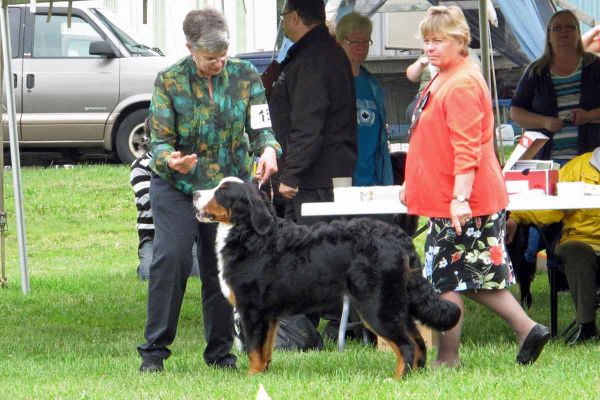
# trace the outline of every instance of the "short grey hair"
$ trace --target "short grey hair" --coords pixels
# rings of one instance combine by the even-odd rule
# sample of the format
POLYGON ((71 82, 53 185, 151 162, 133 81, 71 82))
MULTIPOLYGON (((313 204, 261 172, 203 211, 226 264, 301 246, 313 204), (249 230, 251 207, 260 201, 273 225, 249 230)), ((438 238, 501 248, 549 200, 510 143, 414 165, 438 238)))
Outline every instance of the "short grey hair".
POLYGON ((186 16, 183 23, 183 31, 185 35, 187 43, 191 45, 194 50, 204 50, 213 53, 219 53, 227 50, 229 46, 229 32, 225 18, 218 10, 211 8, 202 8, 204 9, 190 11, 186 16))

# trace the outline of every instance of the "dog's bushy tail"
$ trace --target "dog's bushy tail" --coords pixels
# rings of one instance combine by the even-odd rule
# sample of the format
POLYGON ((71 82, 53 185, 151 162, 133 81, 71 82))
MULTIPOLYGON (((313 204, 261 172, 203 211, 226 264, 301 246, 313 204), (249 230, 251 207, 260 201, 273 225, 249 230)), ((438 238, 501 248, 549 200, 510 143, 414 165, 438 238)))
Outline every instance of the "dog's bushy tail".
POLYGON ((460 317, 460 310, 457 305, 449 301, 442 300, 429 282, 424 278, 419 270, 413 270, 408 273, 407 289, 410 306, 410 312, 412 316, 418 319, 424 324, 438 330, 444 331, 450 329, 455 326, 460 317))

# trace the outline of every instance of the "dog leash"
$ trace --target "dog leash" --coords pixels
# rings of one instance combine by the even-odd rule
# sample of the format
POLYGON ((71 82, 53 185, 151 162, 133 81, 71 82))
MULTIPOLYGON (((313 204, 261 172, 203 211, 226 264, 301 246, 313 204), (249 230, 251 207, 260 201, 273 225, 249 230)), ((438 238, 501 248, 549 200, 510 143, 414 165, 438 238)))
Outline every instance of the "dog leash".
POLYGON ((272 182, 271 177, 269 177, 269 185, 270 191, 269 196, 271 204, 273 204, 274 198, 274 190, 272 182))
POLYGON ((411 236, 413 239, 417 237, 422 233, 428 228, 429 224, 427 223, 422 226, 413 234, 411 236))

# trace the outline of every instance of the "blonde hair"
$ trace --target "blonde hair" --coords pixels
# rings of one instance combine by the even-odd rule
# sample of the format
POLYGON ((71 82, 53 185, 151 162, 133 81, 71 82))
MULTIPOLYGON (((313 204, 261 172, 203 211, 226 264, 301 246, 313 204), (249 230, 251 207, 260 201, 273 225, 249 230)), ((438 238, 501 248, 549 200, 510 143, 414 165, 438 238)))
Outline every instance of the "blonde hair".
POLYGON ((368 33, 369 35, 372 33, 373 27, 371 20, 367 17, 357 12, 352 12, 347 14, 339 20, 336 26, 335 34, 338 40, 346 39, 349 34, 356 31, 368 33))
POLYGON ((576 27, 577 33, 579 39, 577 43, 577 55, 583 59, 583 65, 585 66, 590 64, 595 58, 593 54, 585 52, 581 38, 581 34, 577 17, 571 10, 560 10, 551 16, 546 28, 546 37, 544 49, 544 52, 540 58, 533 62, 530 70, 530 74, 541 75, 545 69, 550 68, 554 60, 554 53, 550 41, 550 36, 551 28, 555 19, 559 16, 564 15, 568 15, 576 27))
POLYGON ((428 9, 425 17, 419 24, 420 37, 424 38, 429 35, 434 34, 452 38, 458 41, 461 45, 460 53, 463 57, 468 55, 468 49, 471 39, 470 30, 462 10, 458 6, 451 5, 449 6, 435 6, 428 9))

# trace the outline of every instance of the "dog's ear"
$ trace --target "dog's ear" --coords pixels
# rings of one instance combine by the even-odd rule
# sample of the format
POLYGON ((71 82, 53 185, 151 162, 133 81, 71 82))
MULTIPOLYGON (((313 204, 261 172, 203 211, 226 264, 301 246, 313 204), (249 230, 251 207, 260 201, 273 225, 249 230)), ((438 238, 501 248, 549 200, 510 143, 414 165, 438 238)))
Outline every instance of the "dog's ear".
POLYGON ((248 202, 251 224, 255 231, 260 235, 266 234, 273 222, 273 218, 255 184, 250 183, 246 183, 247 193, 246 193, 248 202))

